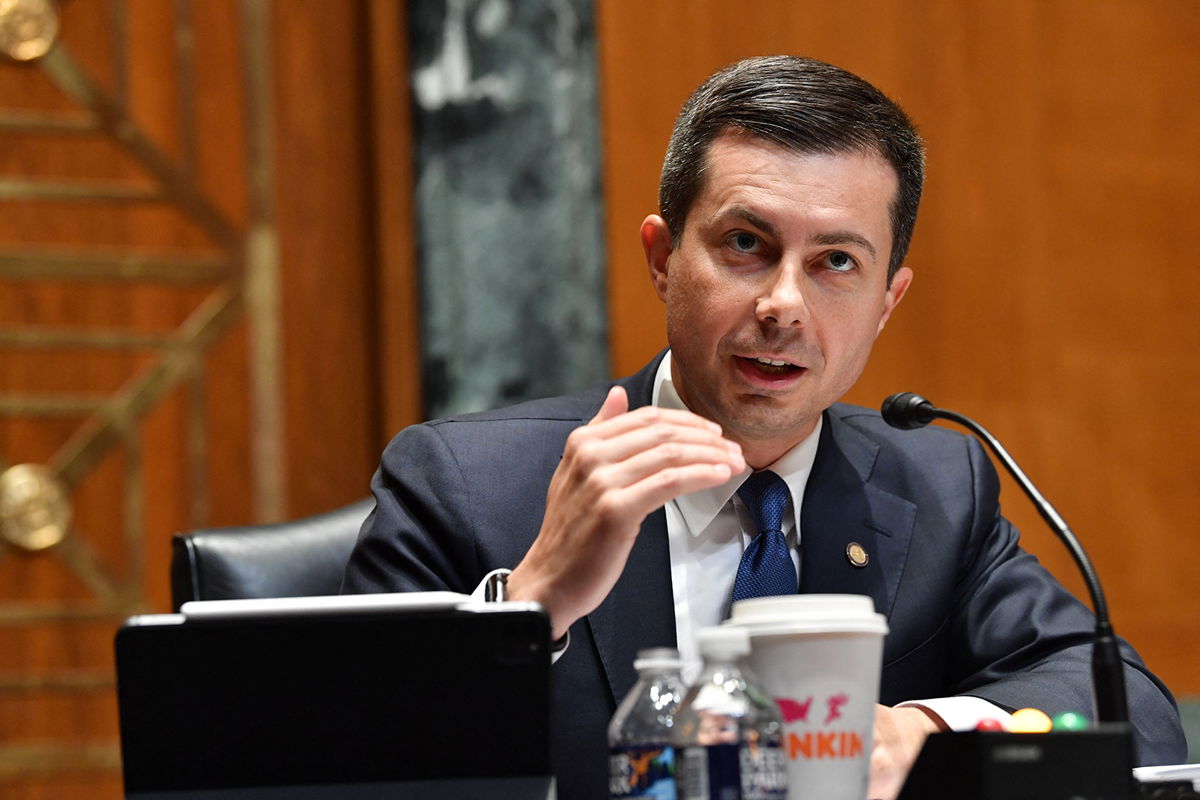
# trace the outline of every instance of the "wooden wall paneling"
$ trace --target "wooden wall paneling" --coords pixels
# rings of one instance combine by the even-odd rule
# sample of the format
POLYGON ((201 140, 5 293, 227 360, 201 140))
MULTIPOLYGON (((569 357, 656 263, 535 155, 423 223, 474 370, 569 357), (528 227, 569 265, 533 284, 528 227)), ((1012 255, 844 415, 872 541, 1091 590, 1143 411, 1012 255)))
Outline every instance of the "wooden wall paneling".
POLYGON ((320 512, 364 497, 378 458, 379 403, 376 364, 371 361, 376 318, 372 293, 374 248, 372 228, 370 154, 369 37, 365 4, 358 2, 333 5, 307 0, 272 5, 273 29, 277 221, 279 232, 285 377, 288 516, 320 512))
MULTIPOLYGON (((1117 626, 1177 693, 1200 693, 1194 662, 1200 633, 1195 519, 1200 515, 1198 428, 1190 413, 1200 401, 1200 274, 1186 262, 1200 243, 1197 135, 1200 131, 1200 5, 1172 0, 1141 3, 1021 0, 1005 4, 877 1, 755 3, 752 8, 707 0, 667 0, 654 4, 600 3, 599 12, 614 369, 624 374, 640 366, 665 341, 661 307, 648 285, 636 228, 655 207, 658 170, 674 116, 687 93, 713 70, 740 57, 780 51, 815 56, 856 71, 902 102, 919 126, 930 148, 929 180, 909 264, 917 272, 912 288, 877 345, 870 367, 848 399, 872 407, 893 390, 914 390, 978 418, 1003 439, 1088 545, 1109 593, 1117 626)), ((1029 548, 1082 597, 1068 557, 1007 480, 1001 498, 1029 548)))
POLYGON ((420 382, 419 301, 414 221, 412 136, 405 4, 388 0, 370 0, 368 8, 370 35, 373 177, 376 243, 375 259, 376 368, 382 407, 376 441, 380 449, 399 429, 422 420, 422 395, 420 382))

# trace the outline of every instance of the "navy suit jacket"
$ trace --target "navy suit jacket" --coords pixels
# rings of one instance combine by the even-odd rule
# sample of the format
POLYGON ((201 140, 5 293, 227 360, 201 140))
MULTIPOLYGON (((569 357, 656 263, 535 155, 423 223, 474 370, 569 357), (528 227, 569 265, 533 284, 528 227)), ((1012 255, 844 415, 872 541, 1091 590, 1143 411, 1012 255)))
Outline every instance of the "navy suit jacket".
MULTIPOLYGON (((1071 709, 1091 714, 1090 662, 1093 615, 1018 545, 1018 532, 999 514, 997 474, 975 440, 937 427, 903 433, 887 426, 876 412, 837 403, 826 412, 817 455, 802 504, 800 591, 868 594, 888 620, 880 693, 881 703, 955 695, 974 695, 1011 709, 1033 705, 1052 715, 1071 709), (844 553, 853 540, 871 555, 865 568, 852 567, 844 553)), ((372 484, 377 506, 364 525, 346 573, 344 592, 434 590, 473 591, 487 571, 517 565, 534 541, 542 521, 547 488, 571 431, 595 415, 612 383, 568 396, 530 402, 505 409, 415 425, 400 433, 387 448, 372 484)), ((552 758, 562 798, 607 798, 606 727, 615 707, 637 678, 631 664, 639 648, 676 645, 665 514, 661 508, 646 518, 620 580, 599 607, 571 627, 571 645, 552 669, 552 758)), ((1187 750, 1172 697, 1130 647, 1122 645, 1139 764, 1178 763, 1187 750)), ((622 382, 633 406, 649 405, 657 360, 622 382)))

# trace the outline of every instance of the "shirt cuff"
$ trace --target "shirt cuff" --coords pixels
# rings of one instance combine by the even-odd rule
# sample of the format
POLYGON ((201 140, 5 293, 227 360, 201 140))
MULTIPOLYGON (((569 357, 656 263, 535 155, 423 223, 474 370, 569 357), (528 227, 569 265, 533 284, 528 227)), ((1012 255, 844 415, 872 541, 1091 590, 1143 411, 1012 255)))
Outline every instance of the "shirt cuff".
MULTIPOLYGON (((470 596, 475 602, 486 602, 486 587, 488 582, 493 576, 510 574, 512 570, 505 568, 500 568, 491 571, 485 575, 470 596)), ((570 643, 570 631, 568 630, 561 638, 550 643, 550 650, 551 664, 556 663, 566 651, 570 643)))
POLYGON ((965 731, 974 730, 981 721, 988 719, 999 721, 1007 731, 1012 715, 999 707, 981 698, 970 696, 957 696, 909 701, 898 704, 897 707, 920 707, 938 717, 952 731, 965 731))

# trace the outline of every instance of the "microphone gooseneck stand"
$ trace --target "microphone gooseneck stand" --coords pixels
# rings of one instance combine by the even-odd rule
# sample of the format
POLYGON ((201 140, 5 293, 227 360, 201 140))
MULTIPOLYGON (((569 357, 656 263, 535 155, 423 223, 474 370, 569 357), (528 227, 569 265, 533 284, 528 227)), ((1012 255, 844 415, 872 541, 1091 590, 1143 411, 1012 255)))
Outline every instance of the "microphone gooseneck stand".
POLYGON ((1092 666, 1097 722, 1128 723, 1128 711, 1123 666, 1100 581, 1091 562, 1079 541, 1060 514, 1035 486, 999 441, 983 427, 969 418, 955 412, 935 407, 930 401, 912 392, 892 394, 883 402, 881 410, 884 420, 893 427, 908 430, 924 427, 936 419, 945 419, 965 427, 986 443, 1035 506, 1042 517, 1066 546, 1082 575, 1090 595, 1096 619, 1092 666))

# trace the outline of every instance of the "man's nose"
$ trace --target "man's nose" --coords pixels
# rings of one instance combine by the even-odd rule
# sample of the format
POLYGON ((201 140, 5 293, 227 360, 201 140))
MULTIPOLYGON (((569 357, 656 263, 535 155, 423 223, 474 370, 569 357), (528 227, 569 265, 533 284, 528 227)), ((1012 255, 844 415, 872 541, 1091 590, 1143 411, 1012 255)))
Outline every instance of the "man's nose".
POLYGON ((803 270, 783 263, 769 277, 756 301, 756 315, 760 322, 770 322, 783 327, 802 326, 808 322, 809 312, 806 300, 804 283, 805 277, 803 270))

